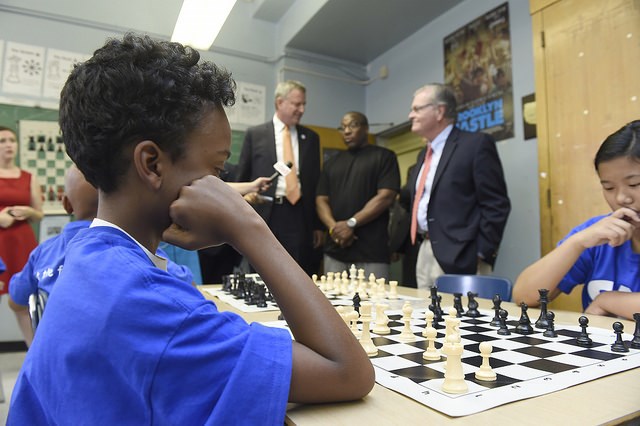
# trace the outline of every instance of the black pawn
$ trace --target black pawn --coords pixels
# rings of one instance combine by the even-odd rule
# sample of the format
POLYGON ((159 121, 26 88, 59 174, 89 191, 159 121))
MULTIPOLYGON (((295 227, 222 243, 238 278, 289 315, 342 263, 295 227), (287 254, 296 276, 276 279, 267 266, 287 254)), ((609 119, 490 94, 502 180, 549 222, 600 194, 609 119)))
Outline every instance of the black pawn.
POLYGON ((499 294, 495 294, 493 298, 493 303, 494 317, 490 323, 490 325, 495 327, 499 327, 500 325, 499 311, 501 310, 501 302, 502 302, 501 298, 499 294))
POLYGON ((480 312, 478 310, 478 303, 475 299, 476 296, 477 298, 477 293, 474 293, 470 291, 468 293, 467 291, 468 303, 468 309, 466 313, 465 312, 465 316, 473 318, 476 318, 481 316, 480 312))
POLYGON ((533 334, 534 330, 531 324, 531 322, 527 313, 528 308, 527 304, 523 302, 521 305, 521 316, 519 320, 519 324, 516 327, 515 332, 524 335, 533 334))
POLYGON ((555 315, 553 312, 549 311, 546 315, 546 322, 547 324, 546 329, 543 333, 544 338, 545 337, 558 337, 558 335, 556 331, 555 332, 554 323, 555 315))
POLYGON ((508 328, 507 325, 507 316, 508 314, 506 310, 500 308, 499 313, 500 323, 500 327, 497 332, 498 335, 510 335, 511 333, 508 328))
POLYGON ((633 338, 630 343, 630 346, 635 349, 640 349, 640 313, 635 313, 633 314, 633 318, 635 321, 635 329, 634 333, 633 338))
POLYGON ((621 322, 616 321, 613 325, 613 329, 616 335, 616 340, 611 346, 611 350, 614 352, 629 352, 629 348, 625 345, 622 339, 622 335, 624 326, 621 322))
POLYGON ((588 318, 585 316, 580 316, 579 320, 579 324, 581 328, 580 336, 577 339, 577 345, 584 347, 590 347, 594 344, 592 340, 589 336, 587 330, 588 322, 588 318))
POLYGON ((540 308, 541 312, 539 317, 535 324, 535 328, 546 329, 547 327, 547 313, 548 295, 549 289, 539 289, 538 291, 540 296, 539 300, 540 304, 540 308))
POLYGON ((360 313, 359 310, 359 309, 361 305, 361 299, 358 292, 355 292, 355 293, 352 300, 353 302, 353 307, 356 312, 360 313))
POLYGON ((464 309, 462 303, 462 293, 454 293, 454 301, 453 306, 456 310, 457 312, 456 317, 458 318, 462 317, 463 312, 464 314, 464 309))

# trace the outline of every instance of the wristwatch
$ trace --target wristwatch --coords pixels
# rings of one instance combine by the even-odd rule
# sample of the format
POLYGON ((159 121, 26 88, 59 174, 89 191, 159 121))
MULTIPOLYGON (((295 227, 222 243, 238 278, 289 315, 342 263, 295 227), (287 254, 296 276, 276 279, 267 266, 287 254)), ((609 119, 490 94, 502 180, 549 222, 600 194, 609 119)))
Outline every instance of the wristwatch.
POLYGON ((350 228, 355 228, 357 224, 357 221, 355 217, 350 217, 346 222, 347 226, 350 228))

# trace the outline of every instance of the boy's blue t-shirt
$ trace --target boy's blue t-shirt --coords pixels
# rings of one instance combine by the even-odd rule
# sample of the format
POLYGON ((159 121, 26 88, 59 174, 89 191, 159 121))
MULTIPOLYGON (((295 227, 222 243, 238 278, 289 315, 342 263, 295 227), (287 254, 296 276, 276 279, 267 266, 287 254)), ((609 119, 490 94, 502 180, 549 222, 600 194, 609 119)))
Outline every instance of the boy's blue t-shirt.
POLYGON ((193 286, 156 267, 136 243, 118 229, 102 226, 81 230, 69 244, 63 273, 57 281, 14 388, 8 418, 8 425, 42 424, 283 424, 290 385, 292 362, 292 341, 288 331, 247 323, 235 313, 221 312, 193 286))
MULTIPOLYGON (((577 285, 584 284, 582 295, 583 310, 587 308, 601 291, 640 292, 640 254, 633 252, 630 240, 617 247, 612 247, 607 243, 584 250, 573 266, 557 286, 562 291, 568 294, 577 285)), ((608 215, 601 215, 590 219, 572 230, 558 245, 562 244, 570 236, 588 227, 608 215)))
MULTIPOLYGON (((14 275, 11 279, 9 289, 11 298, 15 303, 27 306, 30 295, 35 293, 39 289, 43 290, 50 294, 54 284, 63 270, 66 248, 71 239, 82 229, 88 228, 92 222, 87 220, 77 220, 67 224, 60 235, 50 238, 40 244, 33 250, 21 272, 14 275)), ((168 270, 172 275, 189 283, 193 281, 191 271, 186 267, 169 261, 168 270)), ((168 259, 168 255, 159 249, 156 254, 168 259)))
POLYGON ((6 267, 2 259, 0 257, 0 273, 1 273, 5 272, 6 268, 6 267))

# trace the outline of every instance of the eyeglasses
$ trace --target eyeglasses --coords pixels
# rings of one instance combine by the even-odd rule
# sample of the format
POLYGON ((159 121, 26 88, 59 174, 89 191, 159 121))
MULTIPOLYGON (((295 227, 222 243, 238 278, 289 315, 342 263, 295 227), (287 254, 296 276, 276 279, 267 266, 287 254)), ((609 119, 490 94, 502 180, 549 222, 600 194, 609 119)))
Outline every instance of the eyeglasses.
POLYGON ((411 112, 418 113, 422 110, 428 107, 433 106, 437 106, 440 104, 433 103, 429 103, 427 104, 423 104, 425 105, 411 107, 411 112))
POLYGON ((350 130, 356 130, 361 127, 361 124, 356 122, 352 122, 348 124, 347 125, 338 127, 337 130, 340 132, 344 132, 347 128, 350 130))

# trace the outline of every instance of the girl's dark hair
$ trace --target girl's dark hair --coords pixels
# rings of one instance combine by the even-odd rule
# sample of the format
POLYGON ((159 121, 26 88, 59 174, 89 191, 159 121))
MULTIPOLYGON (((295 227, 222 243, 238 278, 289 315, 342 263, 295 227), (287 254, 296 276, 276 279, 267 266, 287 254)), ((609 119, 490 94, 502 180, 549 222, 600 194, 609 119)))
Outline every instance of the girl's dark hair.
POLYGON ((597 151, 594 161, 594 165, 597 172, 600 163, 623 157, 627 157, 636 161, 640 162, 640 120, 634 120, 606 138, 597 151))

